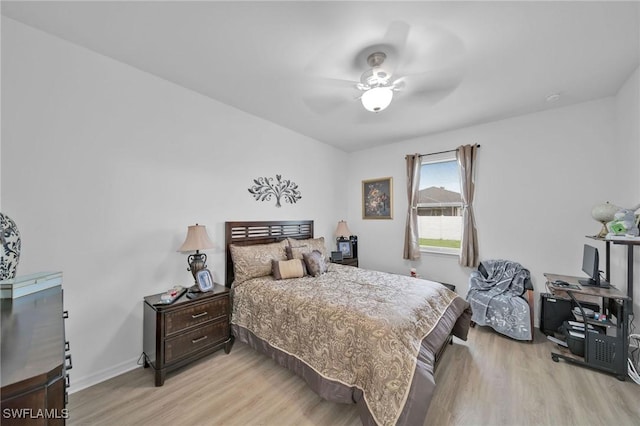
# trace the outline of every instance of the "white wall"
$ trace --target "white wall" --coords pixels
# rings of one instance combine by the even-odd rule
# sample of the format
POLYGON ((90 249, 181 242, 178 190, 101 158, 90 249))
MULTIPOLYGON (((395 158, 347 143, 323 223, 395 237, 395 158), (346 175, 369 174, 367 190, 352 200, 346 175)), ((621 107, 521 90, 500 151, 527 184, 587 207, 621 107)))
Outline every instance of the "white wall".
MULTIPOLYGON (((331 236, 338 219, 347 219, 351 230, 359 236, 360 263, 364 267, 406 274, 414 266, 423 277, 455 284, 461 294, 466 295, 469 269, 459 267, 456 257, 426 253, 419 262, 402 261, 406 200, 404 154, 452 149, 461 144, 480 143, 476 204, 481 259, 507 257, 521 262, 531 270, 536 291, 544 291, 543 271, 580 275, 582 246, 600 227, 590 216, 591 206, 609 200, 622 205, 640 202, 640 168, 631 160, 623 164, 611 153, 618 147, 640 161, 638 130, 638 70, 615 97, 471 127, 351 154, 347 154, 3 17, 2 22, 2 125, 1 190, 3 211, 15 219, 24 238, 20 274, 52 269, 65 271, 65 303, 71 314, 66 326, 73 352, 72 392, 131 368, 142 350, 142 298, 176 284, 190 284, 185 256, 175 251, 184 239, 188 224, 204 223, 218 248, 208 251, 210 268, 218 282, 224 277, 223 222, 227 220, 316 219, 316 235, 331 236), (303 199, 297 204, 275 208, 274 203, 258 203, 246 192, 253 177, 280 173, 301 185, 303 199), (392 175, 394 184, 393 220, 361 220, 361 180, 392 175)), ((627 262, 615 250, 613 280, 618 281, 627 262)), ((636 296, 640 273, 636 254, 636 296)))
POLYGON ((3 17, 2 22, 2 210, 16 221, 22 234, 22 255, 18 274, 61 269, 64 273, 65 307, 71 312, 66 329, 73 353, 72 392, 136 366, 136 361, 142 351, 142 297, 160 292, 176 284, 191 285, 191 275, 186 270, 186 255, 175 252, 186 236, 187 225, 204 223, 217 248, 208 252, 208 265, 218 283, 224 280, 223 223, 228 220, 315 219, 316 234, 332 237, 337 221, 347 215, 345 195, 335 190, 345 181, 346 159, 345 153, 147 74, 3 17), (299 184, 303 198, 295 205, 255 201, 247 191, 254 177, 281 174, 299 184))
MULTIPOLYGON (((618 177, 611 201, 620 206, 628 208, 640 204, 640 68, 637 68, 626 81, 617 94, 615 107, 616 117, 616 143, 614 151, 618 169, 627 171, 629 173, 621 173, 618 177)), ((611 245, 611 280, 622 288, 626 288, 627 274, 627 247, 618 245, 611 245)), ((640 315, 640 246, 634 246, 634 312, 636 316, 640 315)), ((640 214, 640 210, 635 213, 640 214)))
POLYGON ((615 184, 621 179, 632 179, 638 171, 619 167, 612 150, 615 146, 615 98, 599 100, 462 129, 351 154, 349 182, 349 225, 351 230, 359 235, 360 264, 364 267, 406 274, 414 266, 422 277, 455 284, 459 293, 466 296, 469 268, 459 267, 457 257, 424 252, 420 261, 407 261, 402 259, 407 202, 405 185, 406 176, 404 155, 411 153, 427 153, 456 148, 462 144, 480 143, 476 181, 475 209, 481 259, 506 258, 520 262, 530 270, 537 293, 545 291, 544 271, 581 276, 582 246, 589 241, 584 236, 596 234, 600 227, 590 216, 592 206, 608 200, 617 201, 619 197, 615 184), (392 175, 394 182, 394 219, 386 221, 362 220, 360 213, 360 180, 392 175))

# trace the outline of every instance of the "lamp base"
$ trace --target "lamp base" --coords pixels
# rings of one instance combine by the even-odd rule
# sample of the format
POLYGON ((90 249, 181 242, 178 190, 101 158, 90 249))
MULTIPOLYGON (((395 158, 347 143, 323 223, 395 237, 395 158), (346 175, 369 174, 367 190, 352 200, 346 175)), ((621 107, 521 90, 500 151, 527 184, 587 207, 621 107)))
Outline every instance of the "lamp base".
POLYGON ((190 288, 196 287, 200 292, 197 280, 197 273, 201 270, 206 268, 206 262, 207 258, 206 254, 196 251, 197 253, 189 255, 187 261, 189 266, 190 267, 186 269, 191 272, 194 279, 194 285, 190 288))

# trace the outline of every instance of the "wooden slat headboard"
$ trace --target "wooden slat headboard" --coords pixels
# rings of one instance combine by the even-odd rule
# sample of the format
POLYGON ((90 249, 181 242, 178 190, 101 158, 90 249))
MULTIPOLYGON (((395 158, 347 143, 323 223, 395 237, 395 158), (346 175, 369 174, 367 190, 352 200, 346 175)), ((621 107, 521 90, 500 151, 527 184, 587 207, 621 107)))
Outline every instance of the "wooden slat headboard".
POLYGON ((229 246, 232 244, 237 245, 245 245, 266 244, 280 241, 286 238, 299 239, 313 238, 314 234, 314 224, 313 220, 304 220, 300 221, 269 221, 225 222, 225 241, 226 263, 225 286, 230 287, 233 281, 234 277, 233 265, 229 246))

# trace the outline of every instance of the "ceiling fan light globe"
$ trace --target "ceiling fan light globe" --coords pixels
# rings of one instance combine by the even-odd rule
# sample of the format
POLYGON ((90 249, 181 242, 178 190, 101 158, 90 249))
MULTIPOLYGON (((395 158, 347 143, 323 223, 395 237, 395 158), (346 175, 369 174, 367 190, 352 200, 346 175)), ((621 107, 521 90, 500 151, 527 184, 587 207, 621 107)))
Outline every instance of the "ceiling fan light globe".
POLYGON ((387 108, 390 104, 392 100, 393 96, 393 92, 391 88, 385 87, 375 87, 368 90, 361 95, 361 100, 362 104, 366 110, 373 112, 379 112, 387 108))

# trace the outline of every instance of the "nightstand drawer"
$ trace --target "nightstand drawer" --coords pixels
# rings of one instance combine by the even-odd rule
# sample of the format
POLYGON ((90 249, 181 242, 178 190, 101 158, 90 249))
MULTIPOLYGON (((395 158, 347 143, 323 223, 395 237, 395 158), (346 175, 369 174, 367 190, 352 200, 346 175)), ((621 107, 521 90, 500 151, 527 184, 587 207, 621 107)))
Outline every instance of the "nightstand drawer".
POLYGON ((227 317, 229 313, 229 298, 225 296, 203 303, 191 306, 172 312, 167 312, 165 319, 165 323, 166 337, 181 331, 199 324, 221 317, 227 317))
POLYGON ((194 330, 166 340, 165 343, 165 363, 168 364, 192 353, 225 340, 229 339, 229 325, 226 317, 210 324, 199 327, 194 330))

